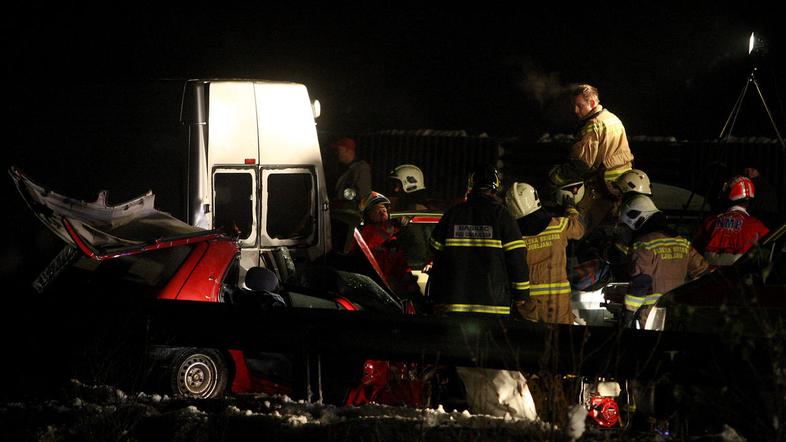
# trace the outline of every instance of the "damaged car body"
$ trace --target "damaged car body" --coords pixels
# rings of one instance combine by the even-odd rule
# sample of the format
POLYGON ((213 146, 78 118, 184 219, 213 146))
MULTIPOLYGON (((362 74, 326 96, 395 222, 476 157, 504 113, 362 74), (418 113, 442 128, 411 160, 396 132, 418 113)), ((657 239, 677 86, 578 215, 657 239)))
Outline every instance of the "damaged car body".
MULTIPOLYGON (((27 177, 19 169, 11 168, 10 174, 23 198, 38 219, 67 244, 63 250, 35 281, 34 287, 40 294, 62 273, 76 272, 80 287, 93 282, 110 299, 120 291, 118 281, 129 284, 133 296, 140 301, 169 300, 224 303, 261 311, 280 307, 329 309, 354 311, 363 310, 400 314, 402 308, 398 300, 392 297, 367 277, 318 266, 309 268, 298 281, 279 282, 272 271, 256 269, 267 273, 268 286, 247 280, 238 285, 241 255, 238 240, 216 231, 191 226, 154 207, 155 195, 151 192, 118 205, 107 205, 106 192, 101 192, 95 202, 79 201, 44 188, 27 177)), ((155 385, 173 393, 193 397, 216 397, 228 390, 235 393, 256 392, 292 394, 293 377, 298 375, 289 355, 268 353, 248 354, 240 350, 204 348, 187 348, 156 345, 146 354, 154 368, 152 373, 155 385)))

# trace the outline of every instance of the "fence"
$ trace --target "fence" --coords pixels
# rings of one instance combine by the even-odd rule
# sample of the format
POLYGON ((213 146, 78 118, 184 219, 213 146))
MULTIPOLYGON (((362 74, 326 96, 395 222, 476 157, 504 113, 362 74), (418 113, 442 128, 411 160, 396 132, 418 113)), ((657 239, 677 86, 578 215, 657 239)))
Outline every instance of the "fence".
MULTIPOLYGON (((524 141, 517 139, 499 139, 477 136, 469 136, 462 132, 404 131, 385 131, 356 135, 359 157, 366 159, 372 165, 372 183, 375 190, 385 192, 390 190, 389 171, 397 165, 408 163, 415 164, 423 171, 430 198, 453 201, 462 195, 466 187, 467 174, 476 163, 498 164, 505 182, 526 181, 538 187, 544 186, 549 169, 566 158, 571 144, 571 138, 559 136, 542 141, 524 141)), ((775 189, 777 207, 771 209, 779 214, 779 219, 786 218, 786 156, 780 145, 773 140, 759 138, 725 143, 714 141, 691 142, 668 139, 631 139, 631 148, 635 157, 634 166, 647 172, 652 181, 686 188, 704 196, 716 190, 720 183, 735 174, 739 174, 746 165, 755 164, 766 181, 775 189)), ((334 156, 323 147, 323 154, 328 169, 338 170, 334 156)), ((323 142, 322 146, 330 146, 329 142, 323 142)))

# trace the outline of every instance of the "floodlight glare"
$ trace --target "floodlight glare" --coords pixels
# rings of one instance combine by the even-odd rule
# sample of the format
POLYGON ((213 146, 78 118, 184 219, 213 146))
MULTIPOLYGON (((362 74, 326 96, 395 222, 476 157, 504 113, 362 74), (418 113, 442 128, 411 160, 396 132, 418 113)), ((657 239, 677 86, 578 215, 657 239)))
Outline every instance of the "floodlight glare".
POLYGON ((766 49, 765 39, 760 35, 756 35, 755 32, 752 32, 749 38, 748 53, 750 55, 756 53, 764 53, 766 49))
MULTIPOLYGON (((754 66, 746 81, 744 86, 718 138, 724 140, 724 134, 726 134, 725 142, 730 139, 732 130, 739 114, 744 98, 749 87, 749 85, 753 84, 772 125, 779 142, 786 154, 786 144, 768 107, 766 101, 756 78, 756 74, 757 68, 754 61, 754 66)), ((752 32, 749 38, 749 46, 748 53, 755 60, 760 60, 767 54, 767 43, 765 38, 752 32)))

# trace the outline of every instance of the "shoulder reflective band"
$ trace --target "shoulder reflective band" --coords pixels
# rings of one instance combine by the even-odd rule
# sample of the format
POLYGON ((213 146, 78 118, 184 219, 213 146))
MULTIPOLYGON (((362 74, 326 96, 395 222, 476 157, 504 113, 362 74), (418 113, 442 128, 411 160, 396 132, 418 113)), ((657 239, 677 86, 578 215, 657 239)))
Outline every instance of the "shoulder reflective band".
POLYGON ((643 248, 648 250, 652 250, 659 247, 672 246, 676 246, 687 249, 689 248, 690 244, 688 240, 683 238, 675 237, 670 238, 660 238, 653 240, 642 242, 638 242, 634 244, 633 248, 643 248))
POLYGON ((431 237, 430 242, 431 247, 438 251, 442 251, 444 249, 444 245, 441 243, 432 238, 431 237))

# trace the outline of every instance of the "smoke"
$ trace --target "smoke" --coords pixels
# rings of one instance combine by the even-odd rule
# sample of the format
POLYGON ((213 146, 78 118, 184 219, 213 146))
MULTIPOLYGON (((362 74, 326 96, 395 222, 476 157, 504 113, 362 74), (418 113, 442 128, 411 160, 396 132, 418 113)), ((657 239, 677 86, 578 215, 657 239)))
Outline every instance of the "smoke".
POLYGON ((528 62, 524 62, 520 64, 521 74, 521 79, 518 84, 525 97, 537 103, 539 118, 543 130, 552 131, 572 131, 575 120, 569 98, 573 83, 565 84, 560 81, 560 72, 544 72, 528 62))
POLYGON ((537 70, 525 67, 524 77, 520 82, 520 86, 524 93, 535 100, 543 107, 549 102, 564 96, 569 92, 571 85, 564 85, 560 83, 558 72, 545 73, 539 72, 537 70))

